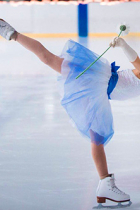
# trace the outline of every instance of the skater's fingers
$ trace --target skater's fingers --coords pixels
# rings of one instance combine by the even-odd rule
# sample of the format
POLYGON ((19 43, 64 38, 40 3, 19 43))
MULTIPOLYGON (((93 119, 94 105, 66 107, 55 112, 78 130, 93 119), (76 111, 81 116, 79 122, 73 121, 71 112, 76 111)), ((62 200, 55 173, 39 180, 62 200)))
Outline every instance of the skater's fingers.
POLYGON ((109 46, 114 48, 116 43, 112 43, 112 41, 109 45, 109 46))
POLYGON ((115 47, 117 40, 118 37, 114 37, 112 41, 109 45, 111 47, 115 47))
POLYGON ((114 47, 112 48, 117 47, 121 45, 123 45, 121 44, 125 41, 123 39, 117 36, 118 37, 114 37, 112 42, 111 42, 109 46, 114 47))
POLYGON ((109 45, 109 46, 114 48, 116 43, 112 43, 112 41, 109 45))
POLYGON ((115 48, 116 42, 115 40, 112 44, 113 48, 114 46, 115 48))
POLYGON ((117 41, 119 37, 118 36, 113 39, 116 41, 117 41))
POLYGON ((119 37, 115 37, 113 41, 114 44, 117 43, 119 37))
POLYGON ((110 47, 114 47, 114 43, 113 45, 112 41, 109 45, 110 47))
POLYGON ((112 42, 116 42, 118 38, 119 37, 114 37, 112 42))

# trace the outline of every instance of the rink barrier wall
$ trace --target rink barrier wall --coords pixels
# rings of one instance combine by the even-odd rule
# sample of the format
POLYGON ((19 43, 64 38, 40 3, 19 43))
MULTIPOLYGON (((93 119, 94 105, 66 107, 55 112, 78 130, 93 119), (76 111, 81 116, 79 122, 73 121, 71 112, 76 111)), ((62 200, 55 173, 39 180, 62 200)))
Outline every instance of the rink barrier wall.
MULTIPOLYGON (((57 37, 58 35, 62 37, 65 33, 65 37, 69 36, 69 33, 71 37, 77 36, 78 30, 78 6, 73 4, 69 4, 67 3, 63 4, 52 2, 53 3, 36 4, 30 3, 26 4, 26 3, 12 5, 12 3, 6 3, 0 4, 0 12, 1 16, 0 18, 4 19, 12 25, 18 31, 22 33, 37 34, 49 34, 47 35, 41 35, 44 36, 52 36, 52 34, 56 34, 53 36, 57 37)), ((139 10, 140 6, 140 2, 129 2, 119 3, 112 5, 101 5, 98 3, 89 3, 88 8, 88 15, 89 19, 88 23, 90 36, 111 36, 112 33, 116 32, 116 26, 123 21, 129 24, 132 32, 136 33, 140 33, 140 26, 139 22, 140 18, 140 14, 139 10)), ((135 36, 139 36, 139 34, 134 34, 135 36)))

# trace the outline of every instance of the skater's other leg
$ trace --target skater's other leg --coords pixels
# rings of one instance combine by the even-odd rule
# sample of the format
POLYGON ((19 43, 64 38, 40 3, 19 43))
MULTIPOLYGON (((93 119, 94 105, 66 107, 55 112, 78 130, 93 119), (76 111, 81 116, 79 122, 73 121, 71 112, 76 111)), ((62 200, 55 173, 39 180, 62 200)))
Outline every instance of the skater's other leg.
POLYGON ((106 157, 104 149, 104 145, 103 144, 97 145, 96 144, 95 142, 94 144, 95 140, 95 136, 93 131, 91 130, 90 129, 91 141, 92 142, 91 145, 92 156, 98 172, 100 179, 104 179, 104 178, 109 176, 107 164, 106 157))
MULTIPOLYGON (((96 191, 97 199, 97 203, 105 203, 107 199, 116 202, 120 203, 122 202, 126 202, 130 201, 130 196, 127 194, 126 194, 117 187, 116 187, 115 183, 115 179, 114 174, 108 174, 108 170, 105 152, 104 149, 104 145, 102 144, 97 145, 96 141, 98 137, 98 139, 101 143, 103 139, 99 139, 101 138, 96 136, 98 135, 91 130, 90 131, 91 141, 92 155, 98 172, 100 177, 100 180, 96 191)), ((132 202, 128 202, 130 203, 125 206, 130 206, 132 202)), ((96 208, 100 208, 102 207, 101 205, 96 208)), ((120 208, 120 205, 119 206, 120 208)))
POLYGON ((16 41, 22 45, 24 47, 35 54, 40 60, 58 72, 61 73, 61 66, 63 59, 58 56, 57 56, 50 52, 38 41, 28 37, 24 35, 17 32, 16 32, 12 35, 11 39, 15 40, 16 41))

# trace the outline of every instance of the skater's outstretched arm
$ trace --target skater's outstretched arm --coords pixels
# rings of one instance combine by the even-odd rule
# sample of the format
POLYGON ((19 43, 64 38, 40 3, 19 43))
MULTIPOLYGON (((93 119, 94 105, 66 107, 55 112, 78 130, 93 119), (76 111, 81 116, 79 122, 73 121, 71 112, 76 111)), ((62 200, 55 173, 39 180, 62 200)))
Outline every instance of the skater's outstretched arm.
POLYGON ((61 73, 61 66, 63 59, 58 56, 57 56, 50 52, 38 41, 23 35, 19 33, 9 24, 2 19, 0 19, 0 35, 4 37, 5 39, 10 40, 14 40, 21 44, 24 47, 35 54, 40 60, 58 72, 61 73))
POLYGON ((136 69, 133 70, 133 71, 138 78, 140 78, 140 59, 136 52, 126 43, 124 39, 116 37, 116 39, 115 37, 112 43, 110 43, 110 46, 115 47, 120 47, 123 51, 129 60, 133 65, 136 69))

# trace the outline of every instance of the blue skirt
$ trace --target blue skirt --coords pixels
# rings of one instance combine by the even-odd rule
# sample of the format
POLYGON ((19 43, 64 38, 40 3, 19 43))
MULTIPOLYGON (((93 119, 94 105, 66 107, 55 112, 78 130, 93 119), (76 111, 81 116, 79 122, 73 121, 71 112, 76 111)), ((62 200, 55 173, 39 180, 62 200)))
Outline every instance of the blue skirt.
POLYGON ((60 93, 62 97, 61 104, 64 108, 68 114, 74 124, 79 131, 90 140, 90 142, 94 141, 97 145, 102 144, 106 144, 110 140, 113 135, 114 131, 113 126, 113 120, 110 103, 108 99, 107 91, 109 80, 111 76, 111 66, 109 62, 105 59, 101 58, 88 70, 81 76, 77 80, 76 77, 84 70, 95 60, 100 56, 81 45, 77 43, 70 39, 66 44, 61 54, 61 58, 64 58, 61 70, 61 74, 58 78, 58 85, 60 93))

